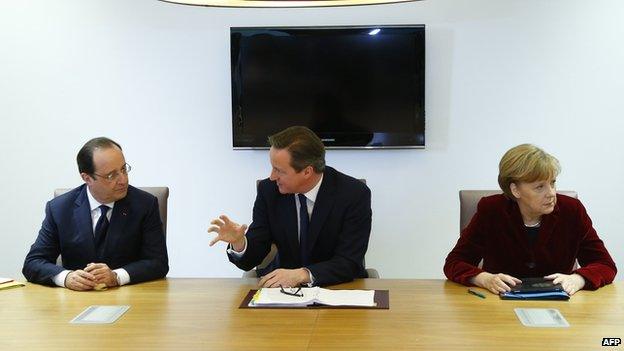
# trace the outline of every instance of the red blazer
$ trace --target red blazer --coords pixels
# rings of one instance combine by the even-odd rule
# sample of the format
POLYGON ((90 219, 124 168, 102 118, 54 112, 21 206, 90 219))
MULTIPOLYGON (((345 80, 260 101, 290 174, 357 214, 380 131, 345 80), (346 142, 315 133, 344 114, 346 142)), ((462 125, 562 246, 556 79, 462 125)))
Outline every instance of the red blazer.
POLYGON ((521 279, 525 277, 540 277, 555 273, 578 273, 586 279, 585 289, 596 289, 613 281, 617 271, 615 264, 600 238, 599 238, 585 209, 579 200, 563 195, 557 194, 557 203, 552 213, 542 216, 538 237, 533 246, 529 245, 528 236, 517 203, 500 194, 482 198, 479 202, 476 213, 461 234, 455 246, 445 259, 444 272, 448 279, 468 286, 470 278, 484 271, 492 273, 505 273, 521 279), (483 258, 483 269, 476 267, 483 258), (577 258, 581 268, 574 269, 577 258))

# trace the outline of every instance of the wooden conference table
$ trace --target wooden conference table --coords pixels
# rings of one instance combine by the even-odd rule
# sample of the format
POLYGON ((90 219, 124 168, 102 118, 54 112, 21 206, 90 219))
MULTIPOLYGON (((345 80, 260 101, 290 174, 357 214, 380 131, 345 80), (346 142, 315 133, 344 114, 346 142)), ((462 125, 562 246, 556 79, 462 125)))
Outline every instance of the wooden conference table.
MULTIPOLYGON (((402 280, 366 279, 340 285, 332 288, 390 289, 390 310, 312 309, 238 309, 240 302, 250 289, 255 288, 256 279, 178 279, 174 278, 97 292, 78 292, 29 284, 25 287, 0 291, 0 350, 112 349, 175 350, 197 349, 204 350, 387 350, 406 349, 439 350, 602 350, 602 337, 624 337, 624 282, 619 282, 595 291, 580 291, 569 301, 504 301, 489 293, 485 300, 469 294, 465 287, 442 280, 402 280), (571 325, 567 328, 528 328, 521 325, 513 311, 515 307, 558 308, 571 325), (108 325, 75 325, 68 322, 90 305, 131 305, 131 309, 115 323, 108 325)), ((608 349, 623 350, 622 345, 608 349)))

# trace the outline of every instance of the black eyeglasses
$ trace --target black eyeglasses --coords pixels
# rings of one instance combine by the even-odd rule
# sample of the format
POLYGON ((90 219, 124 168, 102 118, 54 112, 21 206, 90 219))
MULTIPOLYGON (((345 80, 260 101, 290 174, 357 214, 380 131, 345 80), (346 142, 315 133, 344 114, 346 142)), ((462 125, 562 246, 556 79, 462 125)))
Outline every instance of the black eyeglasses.
POLYGON ((280 292, 287 295, 291 296, 302 297, 304 296, 302 292, 301 291, 301 287, 296 288, 298 289, 292 288, 288 288, 288 290, 285 290, 280 284, 280 292))

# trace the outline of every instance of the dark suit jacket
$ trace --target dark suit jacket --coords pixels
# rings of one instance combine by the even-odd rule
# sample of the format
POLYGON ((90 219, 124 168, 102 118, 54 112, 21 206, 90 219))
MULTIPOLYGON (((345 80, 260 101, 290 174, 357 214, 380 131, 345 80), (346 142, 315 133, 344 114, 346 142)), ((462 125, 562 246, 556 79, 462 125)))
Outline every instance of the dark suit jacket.
POLYGON ((463 230, 457 243, 446 259, 444 271, 448 279, 468 286, 470 278, 483 271, 509 274, 518 278, 529 277, 539 277, 555 273, 570 274, 574 272, 584 277, 586 281, 585 289, 594 289, 612 282, 616 274, 616 266, 601 240, 598 236, 585 209, 579 200, 563 195, 557 194, 557 203, 552 213, 542 216, 541 223, 537 240, 533 246, 529 245, 528 236, 517 203, 499 194, 480 199, 476 213, 467 227, 463 230), (574 266, 577 259, 581 267, 575 270, 574 266), (476 267, 483 258, 483 269, 476 267))
POLYGON ((164 233, 160 217, 157 198, 142 190, 129 186, 126 197, 116 202, 111 215, 110 224, 104 243, 103 257, 99 260, 96 255, 90 207, 87 195, 86 185, 82 185, 48 202, 46 206, 46 215, 38 236, 24 262, 23 275, 31 282, 48 285, 54 285, 52 278, 64 270, 75 270, 84 269, 87 264, 93 262, 105 263, 112 269, 123 268, 128 272, 132 284, 164 277, 168 271, 168 258, 164 233), (63 267, 55 265, 59 253, 62 255, 63 267))
MULTIPOLYGON (((330 167, 326 167, 321 185, 314 205, 309 228, 310 246, 310 265, 306 266, 314 276, 316 285, 329 285, 360 278, 367 277, 363 263, 369 240, 371 227, 371 192, 365 184, 356 179, 341 173, 330 167)), ((250 270, 260 263, 270 250, 271 243, 275 243, 278 250, 280 268, 302 268, 298 236, 297 213, 294 194, 280 194, 276 183, 266 178, 259 183, 253 211, 253 220, 246 235, 248 244, 245 254, 239 259, 230 255, 230 261, 243 270, 250 270)))

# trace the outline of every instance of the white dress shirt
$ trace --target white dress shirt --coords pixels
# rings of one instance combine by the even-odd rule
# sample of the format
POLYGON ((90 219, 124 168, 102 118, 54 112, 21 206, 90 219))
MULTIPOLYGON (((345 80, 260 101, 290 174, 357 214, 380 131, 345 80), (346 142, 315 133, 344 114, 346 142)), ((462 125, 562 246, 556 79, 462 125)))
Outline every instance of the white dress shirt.
MULTIPOLYGON (((98 202, 93 196, 87 185, 87 195, 90 206, 92 222, 93 233, 95 233, 95 228, 99 219, 101 215, 101 211, 98 206, 105 205, 111 209, 107 213, 107 219, 110 221, 112 214, 114 206, 114 202, 107 203, 103 204, 98 202)), ((113 270, 117 275, 117 281, 120 286, 130 283, 130 277, 126 270, 122 268, 117 269, 113 270)), ((65 287, 65 282, 66 276, 72 271, 68 270, 65 270, 53 277, 54 283, 58 286, 65 287)))

